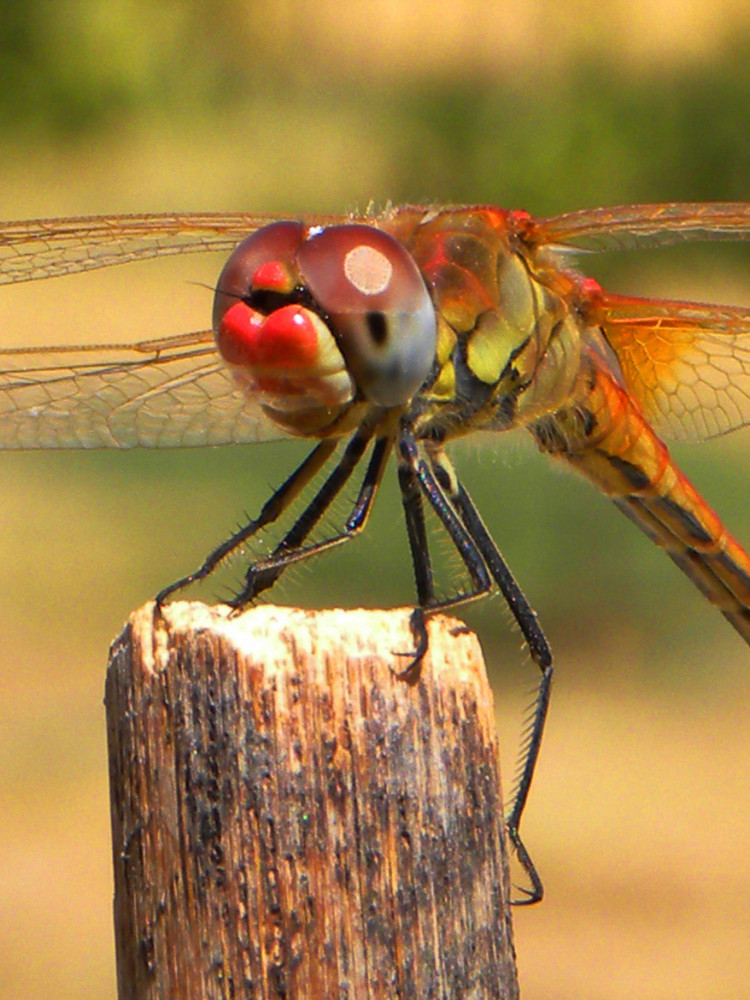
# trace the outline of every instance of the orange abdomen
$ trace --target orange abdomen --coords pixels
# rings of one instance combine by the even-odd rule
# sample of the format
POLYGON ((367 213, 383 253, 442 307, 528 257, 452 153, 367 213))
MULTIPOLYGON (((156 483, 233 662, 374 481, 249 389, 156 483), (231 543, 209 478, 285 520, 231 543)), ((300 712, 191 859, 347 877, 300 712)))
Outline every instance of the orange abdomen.
POLYGON ((663 549, 711 602, 715 604, 746 641, 750 642, 750 556, 726 530, 719 517, 675 465, 666 446, 645 419, 635 399, 622 388, 609 370, 594 359, 578 392, 575 405, 541 423, 534 433, 542 448, 563 459, 596 484, 632 520, 663 549))

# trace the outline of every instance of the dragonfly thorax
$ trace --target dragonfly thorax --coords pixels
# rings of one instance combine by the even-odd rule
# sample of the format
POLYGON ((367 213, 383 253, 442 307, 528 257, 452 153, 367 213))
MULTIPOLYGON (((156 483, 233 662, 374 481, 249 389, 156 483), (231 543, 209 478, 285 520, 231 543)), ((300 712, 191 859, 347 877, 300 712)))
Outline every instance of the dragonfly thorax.
POLYGON ((392 226, 414 257, 431 290, 438 330, 435 376, 415 401, 420 428, 426 436, 455 437, 480 428, 498 430, 527 424, 556 409, 568 399, 580 368, 581 342, 585 324, 575 310, 574 279, 551 266, 549 253, 538 253, 513 238, 507 213, 492 209, 461 209, 429 213, 418 218, 412 209, 394 215, 392 226))

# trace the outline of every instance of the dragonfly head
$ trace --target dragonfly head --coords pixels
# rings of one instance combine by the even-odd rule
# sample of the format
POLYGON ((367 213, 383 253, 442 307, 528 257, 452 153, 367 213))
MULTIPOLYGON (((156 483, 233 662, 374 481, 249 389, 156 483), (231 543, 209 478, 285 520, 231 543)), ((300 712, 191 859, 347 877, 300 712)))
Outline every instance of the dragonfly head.
POLYGON ((289 221, 266 225, 237 246, 221 273, 215 297, 213 323, 219 351, 232 368, 246 379, 248 390, 273 395, 273 405, 285 412, 316 408, 341 409, 358 397, 378 407, 403 407, 424 383, 434 364, 436 347, 436 323, 433 303, 415 262, 400 243, 382 231, 366 225, 343 225, 320 228, 289 221))

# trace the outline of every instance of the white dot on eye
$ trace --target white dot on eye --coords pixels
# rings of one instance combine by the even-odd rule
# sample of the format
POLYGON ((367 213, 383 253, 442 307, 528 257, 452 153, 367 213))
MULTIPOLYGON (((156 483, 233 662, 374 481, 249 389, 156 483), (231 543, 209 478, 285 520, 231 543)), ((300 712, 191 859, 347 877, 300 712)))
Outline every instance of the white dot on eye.
POLYGON ((363 244, 355 247, 346 253, 344 260, 344 272, 350 283, 361 293, 365 295, 375 295, 385 290, 390 283, 393 272, 393 265, 383 253, 368 245, 363 244))

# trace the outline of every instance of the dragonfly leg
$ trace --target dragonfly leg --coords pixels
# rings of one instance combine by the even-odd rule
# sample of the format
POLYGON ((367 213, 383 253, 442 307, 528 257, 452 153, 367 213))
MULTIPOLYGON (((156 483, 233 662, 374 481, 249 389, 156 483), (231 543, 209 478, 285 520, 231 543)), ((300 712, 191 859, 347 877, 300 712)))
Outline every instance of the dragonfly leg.
POLYGON ((410 620, 410 627, 414 641, 414 649, 407 652, 395 651, 397 655, 411 658, 408 664, 398 675, 402 677, 409 677, 420 664, 428 648, 428 636, 425 617, 425 608, 435 603, 434 583, 427 536, 422 498, 417 478, 411 466, 400 463, 398 467, 398 478, 417 591, 418 606, 414 608, 410 620))
POLYGON ((512 800, 512 805, 506 817, 506 823, 508 834, 513 845, 520 863, 531 883, 531 890, 520 888, 526 894, 525 898, 514 901, 515 905, 528 905, 540 901, 543 896, 543 885, 531 858, 520 837, 519 829, 521 817, 526 804, 541 746, 542 738, 549 706, 553 668, 551 662, 542 670, 542 676, 530 717, 530 725, 522 745, 520 758, 521 764, 512 800))
POLYGON ((341 531, 336 535, 308 545, 303 544, 320 519, 341 491, 359 463, 372 438, 372 430, 364 426, 356 432, 349 442, 340 461, 334 468, 318 492, 282 540, 268 557, 254 562, 248 569, 243 588, 230 603, 233 607, 239 608, 273 585, 288 566, 320 554, 348 541, 363 529, 367 521, 392 445, 391 437, 381 437, 376 440, 371 458, 354 505, 341 531))
MULTIPOLYGON (((468 494, 459 481, 455 479, 455 489, 450 497, 481 552, 527 643, 532 658, 540 669, 542 674, 531 717, 531 722, 521 750, 519 772, 506 822, 509 836, 516 850, 517 856, 531 883, 531 890, 524 890, 528 897, 514 902, 518 905, 529 904, 542 900, 543 886, 533 863, 520 837, 519 826, 533 778, 540 750, 548 710, 553 672, 552 652, 536 615, 512 574, 468 494)), ((441 477, 447 479, 451 470, 446 468, 441 477)))
POLYGON ((399 479, 419 604, 412 614, 410 623, 416 649, 408 654, 413 659, 400 676, 406 676, 418 665, 428 649, 428 636, 425 621, 427 615, 452 608, 478 598, 492 590, 492 581, 480 552, 456 513, 428 463, 421 457, 417 443, 410 429, 402 424, 399 440, 399 479), (472 589, 460 592, 448 598, 436 598, 424 517, 423 497, 426 497, 464 562, 471 577, 472 589))
POLYGON ((472 588, 448 598, 435 598, 423 518, 408 494, 404 498, 405 511, 420 606, 427 614, 448 609, 473 600, 492 590, 492 580, 482 554, 454 508, 444 489, 436 477, 430 464, 421 457, 416 441, 410 429, 402 426, 399 439, 400 461, 405 470, 400 475, 400 481, 408 487, 412 479, 436 514, 465 565, 471 578, 472 588))
POLYGON ((411 465, 400 464, 398 468, 399 484, 414 572, 418 603, 422 609, 435 602, 434 582, 428 544, 422 496, 417 478, 411 465))
POLYGON ((521 839, 519 829, 538 759, 548 710, 553 672, 552 653, 536 615, 512 574, 468 494, 456 476, 446 456, 437 449, 430 457, 435 487, 434 494, 426 489, 429 481, 426 476, 419 477, 422 488, 443 522, 470 572, 472 567, 463 552, 471 553, 491 575, 506 601, 542 674, 532 712, 530 725, 522 746, 519 771, 506 821, 509 837, 531 885, 524 898, 513 901, 518 905, 526 905, 542 900, 543 886, 532 860, 521 839), (455 533, 440 513, 443 509, 453 511, 472 544, 463 549, 460 544, 461 533, 455 533))
MULTIPOLYGON (((533 660, 543 672, 552 662, 551 649, 536 615, 511 572, 492 537, 483 522, 473 502, 460 482, 455 478, 455 491, 450 497, 485 560, 490 571, 513 615, 529 648, 533 660)), ((442 464, 443 475, 447 476, 452 469, 445 470, 442 464)), ((445 464, 445 456, 440 457, 445 464)))
POLYGON ((287 508, 322 467, 326 464, 336 447, 336 441, 326 439, 316 446, 300 465, 274 493, 264 505, 257 519, 251 520, 209 554, 199 569, 164 588, 156 595, 155 602, 157 607, 161 606, 172 594, 206 577, 230 554, 264 527, 274 522, 287 508))

